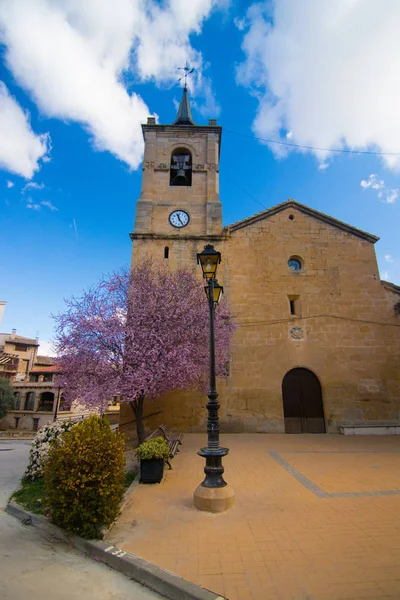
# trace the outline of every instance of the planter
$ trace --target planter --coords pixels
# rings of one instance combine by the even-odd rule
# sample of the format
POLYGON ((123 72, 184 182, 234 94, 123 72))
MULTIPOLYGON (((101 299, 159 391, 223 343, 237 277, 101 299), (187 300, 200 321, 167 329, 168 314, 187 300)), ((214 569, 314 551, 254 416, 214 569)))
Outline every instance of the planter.
POLYGON ((160 483, 163 477, 164 467, 164 459, 140 459, 140 483, 160 483))

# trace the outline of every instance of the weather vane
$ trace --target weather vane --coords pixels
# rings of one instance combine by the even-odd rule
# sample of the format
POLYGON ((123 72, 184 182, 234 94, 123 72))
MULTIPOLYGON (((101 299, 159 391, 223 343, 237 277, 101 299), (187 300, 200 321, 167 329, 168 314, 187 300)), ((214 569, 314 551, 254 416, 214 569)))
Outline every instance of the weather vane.
POLYGON ((192 74, 195 70, 194 68, 190 68, 187 61, 186 60, 186 64, 184 67, 180 67, 176 68, 179 70, 183 70, 184 71, 184 75, 178 79, 178 83, 179 82, 183 79, 184 79, 184 84, 185 90, 187 87, 187 77, 192 74))

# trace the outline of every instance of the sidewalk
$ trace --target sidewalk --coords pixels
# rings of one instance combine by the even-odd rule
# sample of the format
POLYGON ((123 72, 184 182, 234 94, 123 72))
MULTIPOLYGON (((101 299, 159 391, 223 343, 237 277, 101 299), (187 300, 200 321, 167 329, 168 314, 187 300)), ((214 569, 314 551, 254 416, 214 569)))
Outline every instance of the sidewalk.
POLYGON ((164 481, 158 485, 138 485, 117 524, 107 536, 111 543, 232 600, 331 600, 373 598, 400 599, 400 436, 353 436, 237 434, 222 435, 221 445, 231 448, 225 460, 226 478, 236 492, 236 506, 224 514, 213 514, 197 511, 192 504, 192 493, 203 478, 204 461, 195 453, 207 441, 204 434, 187 434, 180 453, 173 459, 173 471, 166 471, 164 481))

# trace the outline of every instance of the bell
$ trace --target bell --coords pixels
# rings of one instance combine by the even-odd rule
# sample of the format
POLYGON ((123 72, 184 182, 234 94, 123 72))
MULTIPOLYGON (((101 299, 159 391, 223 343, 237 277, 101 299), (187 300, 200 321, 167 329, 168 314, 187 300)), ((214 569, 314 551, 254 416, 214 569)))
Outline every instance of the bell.
POLYGON ((183 169, 179 169, 174 179, 173 180, 173 185, 177 186, 182 185, 180 186, 185 186, 189 183, 187 178, 185 174, 185 170, 183 169))

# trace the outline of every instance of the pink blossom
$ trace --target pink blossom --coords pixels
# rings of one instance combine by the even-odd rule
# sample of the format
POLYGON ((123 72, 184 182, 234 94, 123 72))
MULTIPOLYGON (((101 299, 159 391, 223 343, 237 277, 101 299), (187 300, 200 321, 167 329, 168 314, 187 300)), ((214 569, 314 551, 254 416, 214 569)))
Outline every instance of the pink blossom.
MULTIPOLYGON (((130 403, 135 413, 139 438, 143 438, 143 401, 154 399, 166 392, 181 389, 207 389, 209 364, 209 313, 203 285, 189 270, 170 271, 151 262, 147 262, 133 268, 130 273, 126 268, 104 279, 81 296, 67 301, 67 311, 55 317, 57 325, 57 346, 62 374, 59 379, 67 401, 77 400, 88 408, 104 409, 113 395, 122 394, 122 401, 130 403)), ((224 375, 229 357, 231 337, 234 325, 226 303, 222 302, 215 312, 216 365, 217 375, 224 375)))

